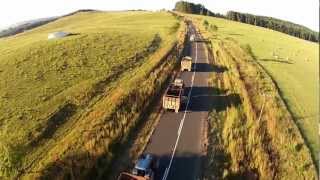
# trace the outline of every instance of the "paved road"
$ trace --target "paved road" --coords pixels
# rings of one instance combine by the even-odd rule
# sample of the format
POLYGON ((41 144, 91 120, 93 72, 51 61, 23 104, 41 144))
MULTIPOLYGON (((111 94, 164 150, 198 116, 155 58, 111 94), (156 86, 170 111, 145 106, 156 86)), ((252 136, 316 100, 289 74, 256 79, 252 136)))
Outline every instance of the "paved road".
MULTIPOLYGON (((194 63, 192 72, 183 72, 180 77, 184 80, 186 87, 186 95, 189 95, 189 103, 178 113, 167 111, 162 115, 146 149, 146 152, 155 154, 160 157, 160 168, 156 177, 157 180, 191 180, 198 179, 200 172, 202 149, 201 137, 203 132, 203 121, 207 119, 211 101, 208 95, 212 90, 208 85, 209 74, 211 70, 210 66, 209 66, 204 44, 199 42, 194 42, 189 44, 189 52, 187 52, 192 58, 194 63)), ((191 34, 196 34, 196 38, 201 38, 196 33, 193 26, 190 30, 191 34)))

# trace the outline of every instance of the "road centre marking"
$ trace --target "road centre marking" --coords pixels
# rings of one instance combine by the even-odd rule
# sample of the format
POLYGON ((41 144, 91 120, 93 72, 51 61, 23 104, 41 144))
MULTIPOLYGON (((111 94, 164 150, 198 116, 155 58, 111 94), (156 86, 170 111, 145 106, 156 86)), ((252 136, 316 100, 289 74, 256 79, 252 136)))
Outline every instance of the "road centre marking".
POLYGON ((188 99, 186 107, 184 113, 183 117, 180 122, 179 128, 177 134, 178 132, 178 135, 175 144, 170 160, 168 167, 167 167, 163 176, 162 180, 166 180, 168 175, 170 171, 170 170, 173 160, 176 150, 180 137, 183 126, 185 119, 188 107, 189 107, 189 103, 191 98, 191 94, 193 87, 195 76, 195 71, 198 57, 198 44, 199 43, 195 42, 195 47, 196 45, 195 52, 195 64, 193 73, 192 77, 191 86, 190 90, 188 94, 188 99))

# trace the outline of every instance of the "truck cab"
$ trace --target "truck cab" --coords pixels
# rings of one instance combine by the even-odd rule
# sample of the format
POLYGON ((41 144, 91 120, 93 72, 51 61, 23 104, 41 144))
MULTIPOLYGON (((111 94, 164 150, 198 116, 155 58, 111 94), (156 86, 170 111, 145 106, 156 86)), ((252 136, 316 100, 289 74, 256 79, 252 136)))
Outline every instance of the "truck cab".
POLYGON ((195 35, 192 34, 190 37, 190 42, 194 42, 195 40, 195 35))
POLYGON ((137 162, 134 167, 132 171, 132 174, 138 176, 145 177, 151 180, 155 179, 154 178, 155 172, 157 168, 158 164, 157 160, 155 156, 151 154, 144 154, 139 157, 137 162))
POLYGON ((122 172, 118 178, 118 180, 154 180, 156 169, 157 171, 158 165, 158 161, 157 157, 151 154, 142 154, 138 159, 131 173, 122 172))
POLYGON ((184 70, 188 71, 191 71, 192 67, 192 58, 190 56, 186 56, 182 58, 181 63, 181 71, 186 71, 184 70))
POLYGON ((178 87, 183 88, 184 88, 184 82, 181 78, 177 78, 175 79, 173 84, 178 87))

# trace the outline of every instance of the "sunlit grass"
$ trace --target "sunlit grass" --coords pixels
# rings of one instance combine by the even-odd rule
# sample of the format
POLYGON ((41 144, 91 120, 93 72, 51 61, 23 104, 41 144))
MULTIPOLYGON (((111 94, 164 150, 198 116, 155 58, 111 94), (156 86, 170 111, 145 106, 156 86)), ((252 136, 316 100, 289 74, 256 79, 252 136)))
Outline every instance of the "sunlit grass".
MULTIPOLYGON (((11 151, 16 159, 9 159, 7 168, 3 171, 4 164, 0 165, 1 175, 14 176, 26 166, 43 158, 48 159, 44 162, 52 161, 53 156, 45 153, 57 145, 57 149, 61 150, 69 145, 57 140, 77 128, 77 122, 83 113, 90 112, 102 97, 112 105, 101 107, 108 108, 99 113, 112 112, 113 105, 116 105, 117 101, 121 102, 121 98, 107 99, 117 95, 121 97, 131 93, 133 87, 131 82, 133 77, 140 78, 133 73, 148 73, 158 61, 168 50, 176 39, 176 33, 179 26, 177 19, 167 12, 94 12, 90 13, 79 13, 75 15, 66 17, 46 25, 12 37, 0 39, 0 146, 11 151), (48 34, 56 31, 63 31, 75 34, 61 39, 47 40, 48 34), (123 87, 118 91, 108 91, 119 86, 123 87), (115 92, 114 96, 108 93, 115 92)), ((67 138, 75 138, 67 135, 63 141, 68 142, 67 138)))
MULTIPOLYGON (((312 55, 308 54, 309 50, 317 53, 316 44, 273 31, 257 27, 234 22, 227 20, 201 16, 193 16, 196 20, 198 26, 205 37, 210 39, 214 56, 215 65, 225 66, 228 70, 221 75, 215 74, 213 86, 221 87, 239 95, 241 99, 241 105, 234 104, 222 112, 212 112, 211 117, 214 121, 215 117, 223 118, 219 124, 210 122, 211 126, 215 127, 217 136, 209 134, 210 143, 208 168, 206 172, 209 177, 247 178, 257 175, 262 179, 316 179, 316 161, 312 161, 310 147, 316 157, 318 149, 310 141, 317 140, 317 133, 313 131, 317 129, 317 122, 313 120, 314 128, 305 125, 310 122, 305 119, 305 124, 298 124, 302 129, 302 134, 307 135, 305 141, 296 125, 297 116, 293 112, 294 120, 290 115, 283 100, 289 105, 290 111, 293 104, 286 98, 286 94, 290 93, 286 86, 294 88, 305 85, 304 91, 300 91, 296 96, 304 97, 305 93, 316 93, 317 76, 313 74, 312 78, 304 81, 299 77, 300 73, 315 73, 319 71, 314 67, 319 64, 317 54, 312 55), (297 61, 302 60, 289 57, 290 53, 294 52, 299 49, 303 53, 299 57, 305 56, 309 59, 302 63, 297 61), (270 49, 277 41, 281 41, 279 51, 270 49), (292 81, 282 74, 286 71, 293 78, 298 81, 292 81), (208 21, 208 29, 204 27, 204 18, 208 21), (225 169, 223 171, 215 171, 214 166, 225 169), (260 113, 264 103, 265 106, 260 119, 260 113), (215 154, 215 148, 219 148, 219 155, 215 154), (290 71, 300 71, 297 73, 290 73, 290 71), (213 30, 211 26, 219 27, 213 30), (227 157, 220 163, 222 157, 227 157), (220 141, 211 141, 216 138, 220 141)), ((306 107, 310 102, 313 109, 318 105, 311 99, 298 102, 306 107)), ((313 94, 315 99, 317 94, 313 94)))
POLYGON ((259 27, 217 18, 206 18, 210 23, 215 25, 219 28, 212 36, 220 39, 229 38, 234 39, 244 46, 249 45, 257 61, 265 68, 275 81, 279 87, 283 98, 286 102, 295 119, 311 150, 314 158, 317 158, 320 146, 318 139, 319 100, 319 44, 296 38, 285 34, 259 27))

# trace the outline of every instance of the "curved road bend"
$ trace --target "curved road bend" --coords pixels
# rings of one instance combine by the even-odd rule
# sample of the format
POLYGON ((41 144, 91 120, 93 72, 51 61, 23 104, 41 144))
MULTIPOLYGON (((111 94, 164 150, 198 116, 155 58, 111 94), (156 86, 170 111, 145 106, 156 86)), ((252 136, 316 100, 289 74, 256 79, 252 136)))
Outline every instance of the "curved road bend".
MULTIPOLYGON (((201 142, 203 130, 203 122, 207 119, 211 101, 208 95, 213 90, 208 84, 209 77, 211 69, 208 61, 208 57, 205 50, 205 44, 200 42, 194 42, 189 45, 189 51, 187 55, 191 56, 193 60, 193 72, 182 72, 181 77, 185 83, 186 89, 185 96, 189 95, 189 101, 185 107, 181 109, 179 113, 166 111, 161 117, 159 123, 156 128, 145 151, 147 153, 152 153, 156 155, 160 158, 160 169, 157 171, 156 180, 192 180, 199 179, 202 154, 202 142, 201 142)), ((196 34, 195 28, 193 26, 189 29, 191 34, 195 34, 196 39, 200 38, 200 34, 196 34)))

